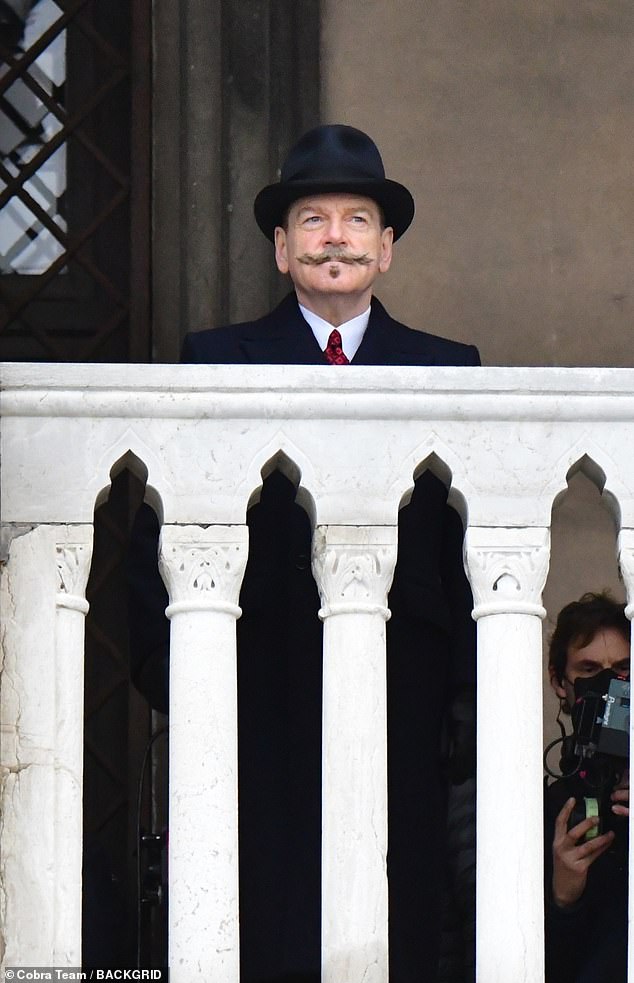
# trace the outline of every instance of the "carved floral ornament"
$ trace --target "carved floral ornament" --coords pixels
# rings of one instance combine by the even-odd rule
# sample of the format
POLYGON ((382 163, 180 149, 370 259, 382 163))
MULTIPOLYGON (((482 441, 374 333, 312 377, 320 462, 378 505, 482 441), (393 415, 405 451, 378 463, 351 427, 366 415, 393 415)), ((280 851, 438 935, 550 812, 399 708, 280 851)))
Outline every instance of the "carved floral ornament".
POLYGON ((619 568, 627 591, 628 603, 626 606, 625 613, 630 620, 634 620, 634 529, 622 529, 619 535, 617 548, 619 568))
POLYGON ((213 526, 206 529, 198 527, 183 527, 162 532, 159 567, 168 589, 171 603, 167 610, 168 616, 187 610, 210 610, 223 611, 238 617, 241 612, 237 604, 247 559, 247 538, 246 529, 229 539, 226 535, 227 527, 218 527, 222 532, 215 534, 213 526), (211 542, 192 542, 192 532, 200 541, 207 537, 211 542), (186 534, 180 541, 176 537, 185 530, 186 534), (213 541, 216 534, 220 541, 213 541))
POLYGON ((390 614, 387 604, 387 594, 392 581, 396 557, 396 544, 382 544, 357 546, 348 544, 330 544, 316 537, 313 553, 313 571, 320 593, 322 608, 319 613, 321 618, 343 613, 378 613, 387 620, 390 614))
POLYGON ((466 547, 467 564, 474 597, 474 618, 491 614, 518 613, 531 614, 544 618, 546 613, 541 601, 548 571, 550 554, 550 535, 548 529, 498 529, 493 530, 472 529, 468 531, 466 547))
POLYGON ((85 543, 66 543, 56 545, 56 564, 58 584, 57 606, 73 609, 85 614, 90 609, 85 597, 85 593, 90 567, 92 549, 85 543))

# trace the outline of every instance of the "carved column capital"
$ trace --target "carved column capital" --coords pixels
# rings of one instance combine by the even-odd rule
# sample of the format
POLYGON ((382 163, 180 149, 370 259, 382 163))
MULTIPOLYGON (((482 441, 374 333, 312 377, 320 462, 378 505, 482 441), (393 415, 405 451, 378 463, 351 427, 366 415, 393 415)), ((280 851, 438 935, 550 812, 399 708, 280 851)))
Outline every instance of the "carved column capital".
POLYGON ((544 619, 546 612, 541 602, 541 598, 548 572, 550 552, 550 531, 546 528, 505 528, 469 527, 465 540, 466 561, 474 598, 473 618, 477 619, 486 615, 518 613, 534 615, 544 619))
POLYGON ((241 610, 237 603, 248 556, 248 530, 246 526, 162 526, 159 553, 159 568, 166 584, 171 602, 166 611, 169 618, 178 613, 202 610, 224 612, 239 618, 241 610))
POLYGON ((89 605, 85 598, 85 593, 90 570, 93 532, 91 525, 60 527, 55 548, 58 589, 56 599, 57 606, 77 611, 85 615, 89 609, 89 605))
POLYGON ((349 527, 332 525, 317 527, 313 540, 312 566, 322 603, 319 615, 322 620, 334 615, 359 613, 380 614, 386 621, 391 617, 386 602, 394 571, 397 549, 397 527, 349 527))
POLYGON ((622 529, 619 534, 617 542, 617 552, 619 567, 625 584, 628 600, 625 610, 626 615, 631 621, 634 620, 634 529, 622 529))

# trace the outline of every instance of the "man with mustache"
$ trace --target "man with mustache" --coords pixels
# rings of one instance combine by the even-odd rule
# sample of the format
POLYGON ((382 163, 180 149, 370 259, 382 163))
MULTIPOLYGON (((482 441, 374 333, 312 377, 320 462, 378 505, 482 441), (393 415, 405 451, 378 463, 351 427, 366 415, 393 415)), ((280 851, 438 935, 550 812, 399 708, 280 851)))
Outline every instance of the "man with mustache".
MULTIPOLYGON (((308 518, 295 501, 296 486, 278 470, 265 479, 258 505, 249 510, 250 550, 240 601, 243 613, 238 623, 241 980, 248 983, 297 980, 318 983, 320 974, 321 674, 322 642, 318 595, 310 570, 311 530, 308 518)), ((256 321, 189 334, 182 349, 184 362, 249 364, 478 365, 477 349, 411 329, 391 318, 372 293, 376 279, 390 268, 394 242, 406 231, 414 215, 413 197, 404 186, 386 178, 378 149, 367 135, 349 126, 327 124, 305 134, 288 155, 278 182, 263 189, 254 200, 255 221, 274 246, 277 268, 291 278, 294 289, 273 312, 256 321)), ((470 707, 475 683, 475 637, 470 590, 462 566, 462 526, 456 513, 447 506, 447 488, 429 471, 417 480, 410 504, 400 513, 398 563, 388 603, 393 616, 388 623, 388 710, 390 953, 390 983, 436 983, 439 945, 439 885, 443 877, 446 781, 441 754, 441 735, 451 704, 470 707)), ((158 707, 166 708, 167 624, 161 616, 167 602, 164 590, 146 590, 152 571, 135 561, 132 652, 136 654, 136 681, 158 707)), ((452 758, 454 771, 467 778, 475 748, 466 740, 452 758)), ((157 523, 147 512, 140 520, 156 554, 157 523)), ((151 548, 138 554, 153 559, 151 548)))

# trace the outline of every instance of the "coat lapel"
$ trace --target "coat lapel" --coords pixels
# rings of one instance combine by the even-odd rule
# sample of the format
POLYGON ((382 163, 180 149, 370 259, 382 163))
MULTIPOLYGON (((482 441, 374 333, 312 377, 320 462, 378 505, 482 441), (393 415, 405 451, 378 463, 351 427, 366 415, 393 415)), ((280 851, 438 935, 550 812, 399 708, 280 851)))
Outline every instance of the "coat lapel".
POLYGON ((288 295, 272 312, 253 325, 251 330, 246 332, 240 343, 247 362, 263 364, 325 364, 325 359, 309 326, 302 316, 298 306, 295 293, 288 295))
POLYGON ((372 365, 381 365, 400 364, 399 351, 394 334, 390 329, 393 322, 380 302, 373 296, 369 321, 359 349, 352 360, 351 364, 372 365))
POLYGON ((447 359, 448 355, 447 348, 453 344, 437 338, 423 332, 415 331, 391 318, 377 298, 373 297, 369 322, 361 344, 351 363, 360 365, 413 366, 460 364, 468 364, 460 360, 456 363, 453 358, 447 359))

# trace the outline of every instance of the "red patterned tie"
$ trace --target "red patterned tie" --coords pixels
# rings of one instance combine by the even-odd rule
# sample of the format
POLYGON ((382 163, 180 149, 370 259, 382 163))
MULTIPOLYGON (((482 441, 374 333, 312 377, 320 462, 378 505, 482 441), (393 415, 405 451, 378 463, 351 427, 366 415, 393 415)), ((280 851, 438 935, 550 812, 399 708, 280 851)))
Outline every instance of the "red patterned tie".
POLYGON ((328 341, 327 346, 323 353, 330 364, 343 365, 349 364, 349 360, 343 351, 342 346, 342 339, 339 331, 335 329, 331 332, 328 341))

